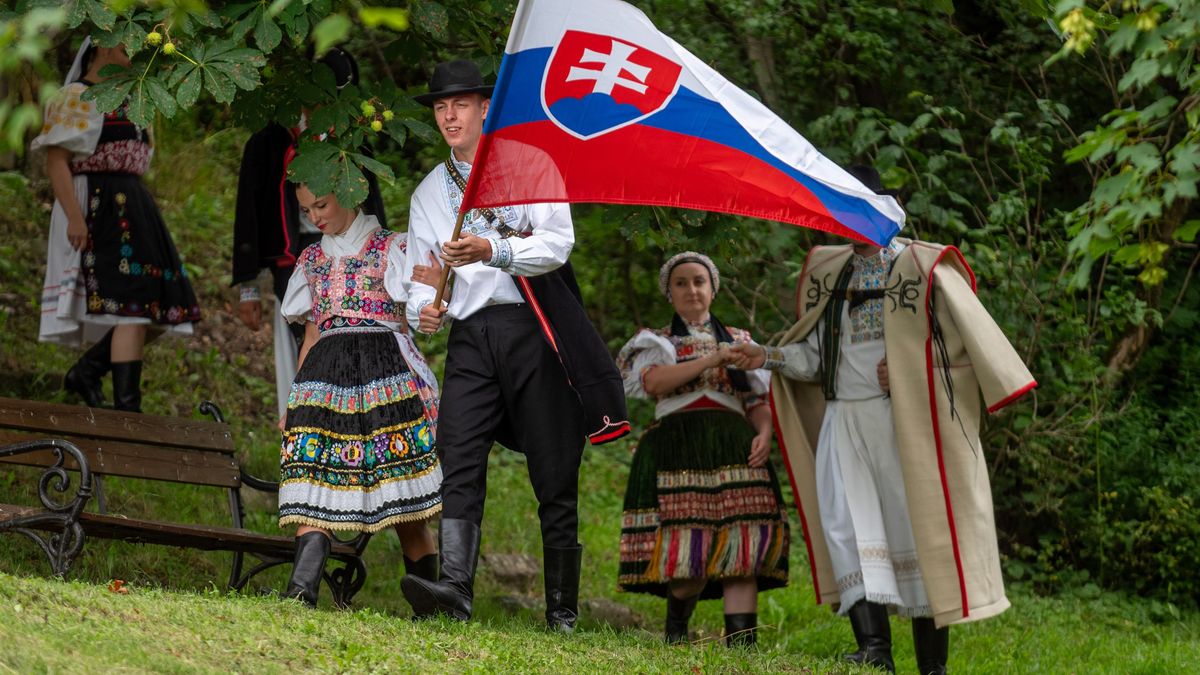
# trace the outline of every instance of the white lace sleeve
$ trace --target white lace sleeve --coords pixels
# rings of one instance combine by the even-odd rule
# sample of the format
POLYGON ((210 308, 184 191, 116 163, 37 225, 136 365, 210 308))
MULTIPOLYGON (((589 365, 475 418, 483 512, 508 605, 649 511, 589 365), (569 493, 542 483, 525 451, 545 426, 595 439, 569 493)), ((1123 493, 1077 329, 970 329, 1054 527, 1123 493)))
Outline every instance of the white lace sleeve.
POLYGON ((384 286, 391 299, 396 302, 407 302, 409 284, 405 282, 407 235, 399 233, 392 238, 388 254, 388 264, 384 277, 384 286))
POLYGON ((648 330, 642 330, 633 337, 621 350, 618 356, 617 363, 622 375, 626 396, 638 398, 651 398, 645 391, 643 385, 643 377, 650 368, 661 365, 674 365, 677 361, 674 346, 666 339, 648 330))
POLYGON ((73 83, 63 88, 47 103, 41 133, 32 141, 30 149, 35 150, 46 147, 61 147, 71 152, 74 159, 82 159, 94 154, 102 129, 103 123, 103 114, 98 111, 94 102, 82 100, 81 96, 87 90, 87 86, 81 83, 73 83))
POLYGON ((766 358, 765 369, 778 371, 787 378, 802 381, 815 381, 819 378, 820 360, 817 335, 822 328, 820 324, 802 341, 777 347, 766 347, 766 358))
POLYGON ((289 323, 302 323, 311 320, 313 300, 312 294, 301 266, 298 264, 289 281, 280 309, 282 315, 289 323))

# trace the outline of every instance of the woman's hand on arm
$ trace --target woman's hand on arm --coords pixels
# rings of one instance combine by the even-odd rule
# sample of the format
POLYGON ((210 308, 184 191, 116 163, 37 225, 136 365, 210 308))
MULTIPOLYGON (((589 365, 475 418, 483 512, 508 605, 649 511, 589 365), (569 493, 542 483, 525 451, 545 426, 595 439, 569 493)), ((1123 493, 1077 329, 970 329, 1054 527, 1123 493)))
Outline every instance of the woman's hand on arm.
POLYGON ((756 434, 752 441, 748 461, 749 466, 757 468, 765 466, 768 460, 771 448, 773 435, 773 426, 769 404, 760 404, 750 410, 747 416, 751 424, 756 429, 756 434))
POLYGON ((705 370, 712 368, 723 367, 730 362, 731 356, 727 348, 722 348, 700 358, 675 364, 656 366, 647 371, 643 379, 643 386, 647 394, 654 396, 660 396, 668 393, 701 376, 705 370))
POLYGON ((54 196, 63 210, 68 220, 67 235, 68 241, 74 249, 80 250, 86 245, 88 233, 84 216, 76 196, 73 177, 70 168, 71 151, 57 146, 50 146, 47 151, 47 172, 54 196))

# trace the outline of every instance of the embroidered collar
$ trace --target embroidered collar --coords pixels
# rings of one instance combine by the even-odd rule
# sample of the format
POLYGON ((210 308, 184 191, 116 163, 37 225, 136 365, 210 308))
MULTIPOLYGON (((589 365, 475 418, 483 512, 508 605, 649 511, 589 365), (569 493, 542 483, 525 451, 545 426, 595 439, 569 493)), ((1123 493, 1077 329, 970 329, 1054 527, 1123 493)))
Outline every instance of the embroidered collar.
POLYGON ((880 249, 870 256, 861 256, 856 253, 852 255, 851 260, 853 272, 850 282, 850 288, 859 289, 868 289, 881 288, 885 285, 891 270, 894 259, 905 248, 894 239, 888 246, 880 249))
MULTIPOLYGON (((457 214, 462 202, 463 196, 462 190, 458 186, 443 162, 437 169, 442 175, 441 188, 450 214, 457 214)), ((497 237, 496 230, 477 209, 471 209, 464 220, 463 232, 482 237, 497 237)), ((515 228, 520 219, 518 212, 511 205, 491 208, 500 223, 515 228)), ((450 160, 465 181, 469 180, 472 164, 458 160, 451 149, 450 160)))

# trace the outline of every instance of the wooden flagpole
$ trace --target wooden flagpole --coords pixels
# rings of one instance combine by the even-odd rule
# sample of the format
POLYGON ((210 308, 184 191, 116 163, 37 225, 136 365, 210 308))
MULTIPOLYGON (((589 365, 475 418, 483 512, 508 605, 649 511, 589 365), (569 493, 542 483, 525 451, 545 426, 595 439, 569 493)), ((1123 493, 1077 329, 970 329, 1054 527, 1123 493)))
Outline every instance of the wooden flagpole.
MULTIPOLYGON (((443 299, 450 275, 453 270, 449 263, 445 263, 442 268, 440 277, 433 305, 439 310, 442 306, 443 299)), ((457 216, 455 225, 450 242, 455 242, 459 240, 464 221, 465 212, 461 208, 457 216)))

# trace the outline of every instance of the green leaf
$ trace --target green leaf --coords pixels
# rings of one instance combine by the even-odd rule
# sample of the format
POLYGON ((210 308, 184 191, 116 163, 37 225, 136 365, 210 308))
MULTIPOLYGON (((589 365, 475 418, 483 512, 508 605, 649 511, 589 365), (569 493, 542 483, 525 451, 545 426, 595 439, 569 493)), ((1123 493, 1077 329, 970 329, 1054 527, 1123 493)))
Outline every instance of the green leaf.
POLYGON ((1184 173, 1193 171, 1200 166, 1200 142, 1186 142, 1176 145, 1170 152, 1170 156, 1172 157, 1171 166, 1172 171, 1179 175, 1184 173))
POLYGON ((336 171, 334 175, 333 191, 341 204, 351 208, 356 207, 366 199, 369 191, 369 184, 361 170, 343 154, 335 165, 336 171))
POLYGON ((312 37, 317 55, 322 55, 331 47, 345 40, 349 35, 352 28, 352 22, 348 17, 342 14, 333 14, 326 17, 312 29, 312 37))
POLYGON ((136 125, 143 128, 149 127, 153 119, 155 108, 149 94, 144 86, 137 86, 132 90, 127 109, 127 113, 128 119, 136 125))
POLYGON ((939 129, 939 134, 947 143, 956 147, 962 146, 963 140, 960 132, 958 129, 948 128, 939 129))
POLYGON ((260 18, 255 29, 254 35, 255 41, 259 48, 265 53, 269 53, 277 47, 282 39, 282 31, 274 21, 265 12, 259 14, 260 18))
POLYGON ((1200 233, 1200 219, 1189 220, 1175 230, 1173 236, 1176 241, 1185 242, 1194 241, 1200 233))
POLYGON ((409 118, 404 118, 401 120, 406 128, 423 141, 429 143, 435 142, 440 138, 440 134, 431 126, 423 122, 409 118))
POLYGON ((391 123, 385 124, 384 132, 394 140, 398 145, 402 146, 406 143, 408 136, 407 128, 402 124, 397 124, 395 120, 391 123))
POLYGON ((1160 73, 1160 64, 1158 60, 1143 55, 1134 62, 1118 84, 1118 91, 1125 92, 1132 87, 1143 88, 1157 78, 1160 73))
POLYGON ((109 78, 91 87, 85 92, 84 97, 94 100, 98 108, 103 112, 110 112, 116 109, 127 99, 135 81, 132 77, 126 78, 109 78))
POLYGON ((258 87, 261 83, 258 71, 243 62, 214 61, 207 64, 207 68, 216 70, 229 78, 235 85, 244 90, 250 91, 258 87))
POLYGON ((220 103, 231 103, 236 92, 236 87, 229 77, 211 68, 203 68, 204 80, 205 89, 211 93, 216 101, 220 103))
POLYGON ((1141 142, 1134 145, 1121 148, 1117 153, 1117 162, 1128 162, 1141 171, 1148 173, 1156 170, 1161 166, 1162 160, 1157 147, 1147 142, 1141 142))
POLYGON ((390 185, 394 180, 394 174, 391 168, 379 161, 365 155, 357 153, 349 153, 349 156, 358 164, 365 169, 370 171, 377 177, 390 185))
POLYGON ((255 4, 254 9, 236 23, 229 33, 230 39, 240 42, 243 41, 251 29, 255 27, 262 15, 262 9, 261 5, 255 4))
POLYGON ((329 143, 306 139, 301 142, 296 156, 288 167, 288 179, 294 182, 307 184, 314 194, 323 195, 333 191, 333 176, 336 170, 336 162, 340 154, 337 148, 329 143))
POLYGON ((191 108, 197 101, 200 93, 203 75, 202 69, 190 65, 189 69, 185 71, 183 75, 179 80, 176 90, 176 99, 181 107, 185 109, 191 108))
POLYGON ((173 117, 177 110, 177 104, 176 100, 160 79, 156 77, 148 77, 143 84, 143 89, 147 91, 154 104, 162 113, 165 117, 169 118, 173 117))
POLYGON ((1121 172, 1114 175, 1106 177, 1099 182, 1092 194, 1092 200, 1098 206, 1105 205, 1112 206, 1121 200, 1122 196, 1131 183, 1134 177, 1132 172, 1121 172))
POLYGON ((409 27, 409 12, 403 8, 383 7, 365 7, 359 10, 359 18, 367 28, 377 28, 381 25, 396 31, 406 31, 409 27))
POLYGON ((428 0, 414 0, 411 6, 411 13, 410 17, 412 22, 418 30, 439 41, 445 41, 449 38, 448 29, 449 17, 446 9, 441 4, 428 0))

